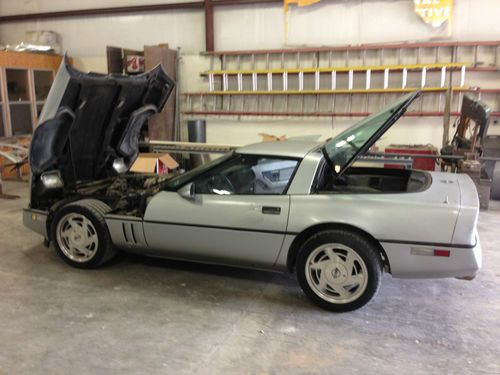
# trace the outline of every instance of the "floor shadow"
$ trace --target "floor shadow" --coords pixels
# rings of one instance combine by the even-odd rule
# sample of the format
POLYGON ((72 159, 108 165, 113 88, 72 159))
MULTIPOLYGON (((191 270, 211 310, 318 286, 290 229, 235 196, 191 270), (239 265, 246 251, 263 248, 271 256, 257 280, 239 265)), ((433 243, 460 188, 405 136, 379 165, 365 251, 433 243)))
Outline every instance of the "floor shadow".
POLYGON ((277 308, 292 309, 297 312, 318 310, 319 308, 310 303, 303 294, 293 274, 271 272, 267 271, 160 258, 122 252, 115 258, 103 266, 93 270, 74 269, 66 264, 57 255, 53 247, 48 249, 41 244, 23 250, 26 263, 20 272, 64 282, 66 286, 71 284, 93 286, 107 289, 120 286, 121 290, 133 290, 167 298, 174 295, 189 298, 195 296, 202 301, 234 304, 238 305, 269 304, 277 308))
POLYGON ((149 267, 171 269, 197 273, 213 275, 239 279, 251 280, 258 282, 270 282, 275 279, 280 281, 280 277, 276 278, 275 276, 280 275, 284 278, 291 278, 293 276, 270 271, 231 266, 193 262, 173 259, 159 258, 143 255, 122 252, 106 266, 108 267, 120 267, 129 264, 138 264, 149 267))

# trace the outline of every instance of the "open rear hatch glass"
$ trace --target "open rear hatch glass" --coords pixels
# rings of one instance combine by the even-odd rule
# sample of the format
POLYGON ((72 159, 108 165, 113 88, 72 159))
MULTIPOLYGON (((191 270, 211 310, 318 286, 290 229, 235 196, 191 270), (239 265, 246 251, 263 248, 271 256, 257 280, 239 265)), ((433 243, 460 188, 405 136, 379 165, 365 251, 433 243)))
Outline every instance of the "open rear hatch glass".
POLYGON ((338 177, 341 175, 383 135, 406 111, 409 106, 417 97, 421 95, 421 91, 415 91, 401 97, 396 101, 380 111, 369 116, 333 138, 323 146, 322 151, 329 165, 338 177))

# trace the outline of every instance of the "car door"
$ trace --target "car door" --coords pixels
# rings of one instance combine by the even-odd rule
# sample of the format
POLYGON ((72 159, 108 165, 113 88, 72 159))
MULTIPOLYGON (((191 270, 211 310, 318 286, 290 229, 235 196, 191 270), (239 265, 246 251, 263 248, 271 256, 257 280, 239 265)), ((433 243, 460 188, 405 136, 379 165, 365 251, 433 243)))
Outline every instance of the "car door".
POLYGON ((283 241, 287 225, 290 201, 286 191, 298 162, 298 160, 236 154, 234 157, 185 183, 184 190, 192 184, 194 191, 193 196, 181 196, 178 191, 163 191, 154 196, 149 203, 144 218, 144 233, 149 247, 164 256, 210 262, 266 268, 271 266, 275 263, 283 241))

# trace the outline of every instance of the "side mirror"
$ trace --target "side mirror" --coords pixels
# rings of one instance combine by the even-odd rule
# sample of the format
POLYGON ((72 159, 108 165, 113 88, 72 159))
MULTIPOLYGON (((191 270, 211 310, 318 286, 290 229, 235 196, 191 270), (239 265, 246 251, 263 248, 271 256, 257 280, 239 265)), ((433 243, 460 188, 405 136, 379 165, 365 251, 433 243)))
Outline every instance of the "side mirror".
POLYGON ((190 182, 182 187, 178 190, 177 191, 180 196, 186 199, 190 199, 191 200, 195 199, 195 184, 192 182, 190 182))

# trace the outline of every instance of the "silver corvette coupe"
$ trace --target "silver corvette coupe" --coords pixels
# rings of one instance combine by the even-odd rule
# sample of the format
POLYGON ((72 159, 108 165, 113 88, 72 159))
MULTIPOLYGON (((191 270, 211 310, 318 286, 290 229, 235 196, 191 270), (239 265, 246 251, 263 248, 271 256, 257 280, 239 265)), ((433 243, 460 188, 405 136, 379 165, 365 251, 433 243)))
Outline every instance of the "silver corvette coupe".
POLYGON ((248 145, 188 172, 173 177, 129 173, 128 169, 137 157, 139 131, 151 115, 161 110, 174 85, 161 68, 133 77, 82 73, 63 63, 59 71, 33 137, 30 151, 31 183, 30 207, 24 210, 23 219, 26 226, 44 236, 46 245, 53 243, 57 252, 66 263, 79 268, 93 268, 102 265, 120 250, 153 256, 285 272, 295 272, 305 294, 317 305, 337 312, 354 310, 368 303, 378 291, 383 271, 400 278, 473 278, 481 266, 481 250, 476 229, 479 207, 477 191, 471 179, 466 175, 411 170, 362 167, 355 163, 403 114, 420 93, 411 93, 324 143, 300 142, 273 142, 248 145))

